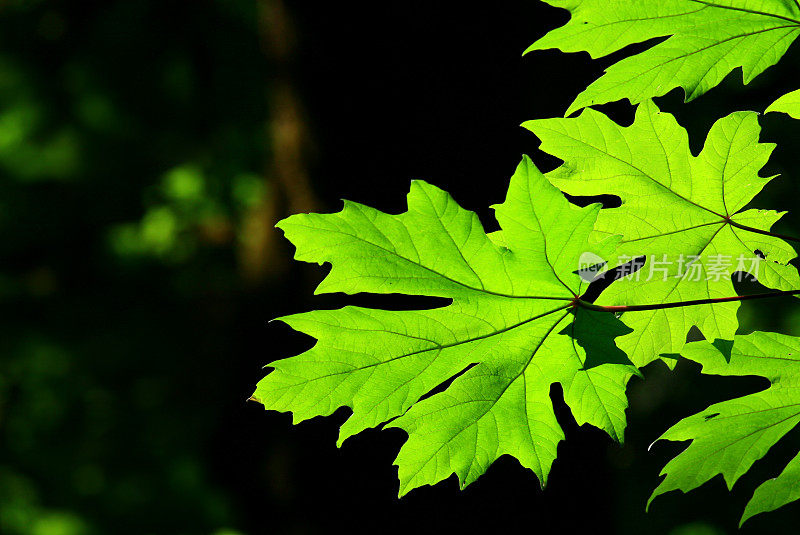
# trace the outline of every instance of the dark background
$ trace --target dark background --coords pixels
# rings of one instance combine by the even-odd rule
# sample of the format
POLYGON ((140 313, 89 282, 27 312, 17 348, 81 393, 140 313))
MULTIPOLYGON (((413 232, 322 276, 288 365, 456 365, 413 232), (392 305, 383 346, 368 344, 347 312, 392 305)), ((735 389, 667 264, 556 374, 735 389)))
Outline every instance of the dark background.
MULTIPOLYGON (((683 362, 673 374, 657 363, 631 383, 628 440, 622 448, 596 429, 578 428, 552 390, 566 434, 546 490, 513 459, 503 458, 463 493, 453 479, 398 499, 394 457, 404 438, 400 431, 368 431, 336 449, 335 438, 346 412, 291 427, 291 418, 246 401, 271 360, 300 353, 313 342, 270 319, 285 314, 349 303, 397 307, 390 298, 311 296, 326 269, 291 262, 292 248, 271 228, 278 219, 301 210, 337 211, 342 197, 394 212, 402 211, 410 179, 423 178, 445 189, 494 229, 488 206, 503 199, 507 181, 524 152, 546 171, 559 163, 537 151, 538 140, 517 126, 524 120, 558 115, 615 57, 592 62, 585 54, 538 53, 520 57, 527 44, 567 20, 567 13, 532 0, 493 2, 282 2, 278 0, 0 1, 0 435, 0 533, 12 535, 334 533, 554 532, 579 528, 594 533, 698 535, 734 533, 745 502, 762 478, 774 476, 800 445, 797 433, 792 433, 728 493, 720 477, 688 495, 673 493, 658 499, 646 515, 643 508, 664 464, 682 445, 647 446, 675 421, 720 400, 764 387, 758 380, 700 377, 695 366, 683 362)), ((743 88, 739 70, 707 96, 685 106, 677 90, 657 102, 688 128, 696 151, 714 120, 738 109, 762 110, 777 96, 797 87, 798 50, 794 47, 779 65, 743 88)), ((797 208, 799 124, 774 113, 762 120, 765 140, 781 142, 766 172, 783 174, 752 205, 783 210, 797 208)), ((757 328, 800 334, 796 301, 744 304, 740 317, 743 332, 757 328)), ((750 520, 741 533, 796 533, 800 504, 750 520)), ((632 121, 632 108, 621 102, 601 108, 621 123, 632 121)), ((800 219, 789 215, 776 230, 800 236, 800 219)))

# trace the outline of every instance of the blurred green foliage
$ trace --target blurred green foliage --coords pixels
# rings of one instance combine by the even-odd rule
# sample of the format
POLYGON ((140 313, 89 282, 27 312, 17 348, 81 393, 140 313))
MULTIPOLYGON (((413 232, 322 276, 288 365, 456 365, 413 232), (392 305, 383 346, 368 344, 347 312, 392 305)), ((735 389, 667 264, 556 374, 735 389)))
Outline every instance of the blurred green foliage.
POLYGON ((225 375, 226 339, 209 343, 197 330, 197 324, 228 325, 235 320, 221 308, 243 287, 235 255, 243 220, 270 199, 263 172, 270 158, 266 133, 268 64, 260 42, 257 2, 241 0, 186 2, 134 1, 96 2, 51 2, 26 0, 0 3, 0 269, 0 294, 4 313, 0 349, 0 533, 11 535, 79 535, 95 533, 172 533, 234 535, 236 508, 209 474, 209 436, 223 408, 187 398, 182 392, 204 390, 213 401, 235 394, 215 392, 214 376, 225 375), (203 371, 193 370, 191 359, 203 360, 203 371))

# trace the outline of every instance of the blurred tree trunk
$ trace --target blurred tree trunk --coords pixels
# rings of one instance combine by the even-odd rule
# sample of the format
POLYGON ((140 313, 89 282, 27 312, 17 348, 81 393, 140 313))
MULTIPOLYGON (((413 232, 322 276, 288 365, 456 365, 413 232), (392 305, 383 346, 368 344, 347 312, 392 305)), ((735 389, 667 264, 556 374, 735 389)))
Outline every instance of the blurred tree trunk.
POLYGON ((283 0, 259 0, 259 30, 261 42, 271 72, 267 92, 269 115, 266 126, 269 146, 267 151, 268 157, 264 172, 266 186, 263 200, 244 215, 241 225, 238 254, 241 274, 244 280, 252 284, 258 284, 285 271, 288 266, 286 255, 282 254, 279 232, 274 229, 275 223, 288 214, 313 211, 318 205, 309 179, 305 161, 310 142, 301 104, 293 85, 291 69, 295 50, 296 37, 283 0))

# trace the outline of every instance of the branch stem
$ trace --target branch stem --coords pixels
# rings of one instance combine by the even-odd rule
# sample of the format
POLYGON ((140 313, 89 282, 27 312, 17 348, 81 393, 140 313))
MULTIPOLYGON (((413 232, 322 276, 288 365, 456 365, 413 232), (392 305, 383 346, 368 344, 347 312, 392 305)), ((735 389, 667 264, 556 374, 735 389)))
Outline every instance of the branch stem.
POLYGON ((784 235, 752 227, 738 223, 726 217, 727 222, 732 226, 743 230, 760 234, 768 236, 776 237, 784 240, 793 242, 800 243, 800 238, 784 235))
POLYGON ((573 306, 579 306, 590 310, 606 312, 624 312, 656 310, 708 304, 714 304, 735 301, 743 301, 770 298, 800 294, 800 289, 796 290, 779 291, 728 297, 703 299, 663 303, 639 305, 613 305, 605 306, 587 302, 579 299, 575 300, 573 306))

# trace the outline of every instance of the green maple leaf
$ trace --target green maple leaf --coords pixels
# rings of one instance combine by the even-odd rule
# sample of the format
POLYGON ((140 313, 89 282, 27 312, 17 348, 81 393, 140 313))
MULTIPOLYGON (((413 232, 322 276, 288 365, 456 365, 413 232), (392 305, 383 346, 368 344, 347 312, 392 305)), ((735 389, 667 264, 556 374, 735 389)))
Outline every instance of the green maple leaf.
MULTIPOLYGON (((771 384, 766 390, 712 405, 702 412, 684 419, 665 432, 658 440, 681 441, 692 440, 691 444, 665 466, 661 474, 667 476, 652 494, 648 504, 659 495, 672 490, 687 492, 721 474, 729 488, 782 437, 800 422, 800 338, 774 333, 757 332, 746 336, 737 336, 732 343, 720 340, 713 344, 705 341, 688 343, 681 355, 702 365, 702 373, 711 375, 767 377, 771 384)), ((761 484, 745 508, 740 524, 756 514, 773 510, 800 498, 800 454, 791 460, 780 475, 761 484)))
POLYGON ((800 33, 800 4, 794 0, 545 0, 548 4, 570 10, 572 16, 567 24, 546 34, 526 51, 556 48, 566 52, 586 51, 594 58, 603 57, 634 43, 640 43, 656 38, 669 37, 644 51, 617 62, 576 98, 567 111, 567 115, 583 107, 610 102, 627 98, 633 104, 667 93, 678 86, 684 89, 687 101, 694 99, 717 85, 734 69, 742 67, 744 83, 748 83, 756 76, 779 60, 800 33))
POLYGON ((785 113, 795 119, 800 119, 800 90, 796 90, 794 91, 782 96, 770 105, 765 111, 765 113, 774 112, 780 112, 785 113))
POLYGON ((596 425, 621 442, 625 425, 625 385, 635 370, 613 343, 614 336, 628 332, 611 314, 574 308, 574 299, 586 285, 576 273, 582 253, 608 257, 619 239, 589 240, 600 207, 575 208, 525 157, 512 178, 505 203, 494 207, 503 233, 487 236, 475 214, 461 208, 447 193, 422 181, 413 181, 405 214, 392 215, 349 201, 339 214, 296 214, 278 224, 297 249, 296 259, 333 266, 316 292, 397 293, 451 298, 450 305, 430 310, 396 311, 349 307, 286 316, 280 320, 318 340, 308 352, 269 364, 274 370, 260 382, 253 398, 273 410, 292 411, 295 423, 349 406, 353 413, 340 429, 339 444, 355 433, 384 424, 407 431, 408 439, 397 456, 401 495, 418 486, 435 483, 456 473, 463 487, 473 481, 504 453, 514 456, 545 483, 563 433, 555 417, 549 394, 552 383, 561 383, 565 399, 578 423, 596 425), (443 391, 422 399, 430 392, 456 377, 443 391))
MULTIPOLYGON (((618 125, 599 112, 586 108, 578 118, 533 120, 523 124, 542 140, 541 149, 565 161, 563 165, 546 176, 552 183, 573 196, 612 194, 621 198, 622 206, 601 211, 595 228, 599 234, 624 236, 616 252, 624 257, 648 256, 647 264, 638 272, 618 281, 605 291, 596 304, 609 305, 656 304, 736 295, 730 276, 739 270, 753 274, 764 286, 784 291, 800 287, 797 271, 787 263, 796 256, 792 247, 776 237, 763 235, 784 213, 742 208, 772 179, 758 176, 775 145, 758 143, 759 131, 756 112, 736 112, 714 123, 701 154, 692 156, 686 132, 671 115, 660 111, 650 100, 638 106, 634 123, 629 128, 618 125), (690 269, 687 260, 698 257, 690 269)), ((691 326, 697 326, 707 339, 732 339, 737 327, 737 301, 623 314, 623 320, 633 331, 616 342, 640 368, 663 353, 678 353, 691 326)), ((624 263, 611 261, 610 267, 624 263)))

